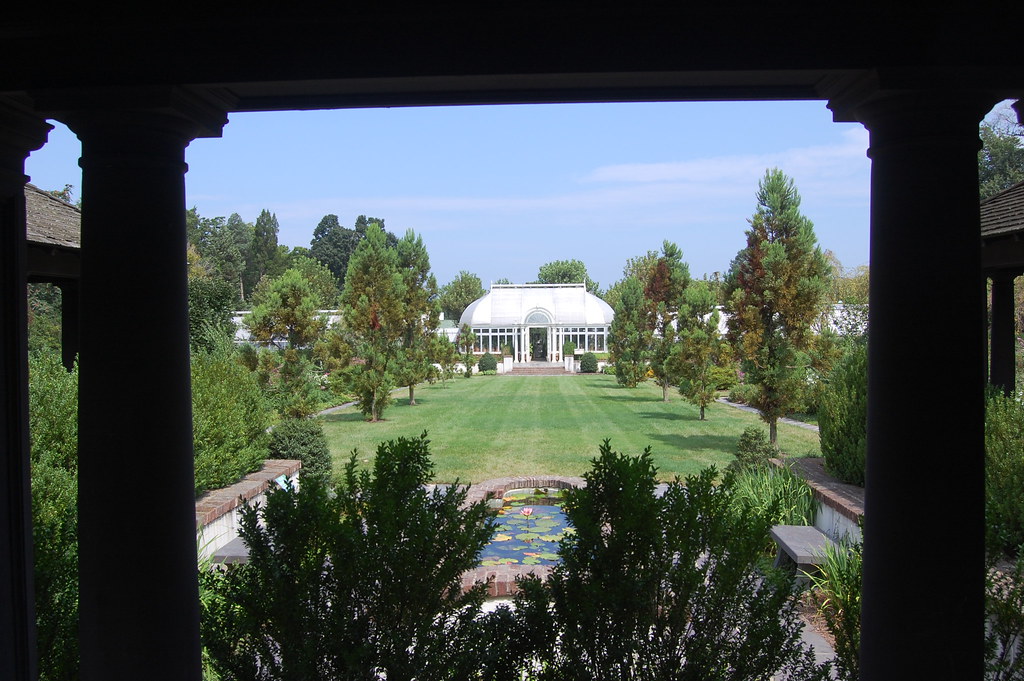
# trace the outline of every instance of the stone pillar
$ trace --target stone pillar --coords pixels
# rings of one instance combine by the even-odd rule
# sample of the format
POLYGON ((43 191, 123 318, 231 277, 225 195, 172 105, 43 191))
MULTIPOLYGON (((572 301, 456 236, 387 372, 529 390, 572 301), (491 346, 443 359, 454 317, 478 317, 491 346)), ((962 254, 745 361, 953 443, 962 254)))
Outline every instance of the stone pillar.
POLYGON ((1015 387, 1015 345, 1014 272, 1002 271, 991 275, 992 284, 991 293, 991 333, 989 383, 998 387, 1007 395, 1011 394, 1015 387))
POLYGON ((984 531, 984 441, 985 344, 977 163, 979 121, 995 99, 935 92, 882 95, 875 92, 846 109, 870 130, 871 186, 871 257, 868 437, 861 656, 861 679, 870 680, 919 678, 937 681, 983 677, 984 531))
POLYGON ((140 679, 176 681, 200 678, 197 583, 185 237, 184 149, 196 136, 218 136, 226 118, 222 109, 178 89, 158 92, 91 94, 44 104, 82 140, 81 335, 79 433, 79 516, 81 677, 83 681, 140 679))
POLYGON ((0 99, 0 384, 2 388, 0 395, 0 570, 0 678, 16 681, 36 680, 35 628, 29 462, 26 279, 26 232, 24 186, 28 179, 24 173, 24 162, 31 151, 41 147, 52 127, 22 104, 6 99, 0 99))

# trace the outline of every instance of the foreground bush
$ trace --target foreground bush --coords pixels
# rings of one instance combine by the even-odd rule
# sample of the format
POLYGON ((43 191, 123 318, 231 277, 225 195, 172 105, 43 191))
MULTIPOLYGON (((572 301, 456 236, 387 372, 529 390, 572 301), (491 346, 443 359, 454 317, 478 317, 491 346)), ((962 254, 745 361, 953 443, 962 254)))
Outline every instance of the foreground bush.
POLYGON ((194 452, 195 456, 195 492, 197 496, 206 490, 219 488, 234 483, 244 475, 257 469, 266 457, 268 436, 266 430, 270 424, 269 410, 256 377, 226 352, 204 353, 193 353, 191 367, 194 452))
POLYGON ((843 482, 863 486, 865 473, 867 428, 867 344, 859 343, 854 345, 835 366, 823 390, 819 418, 821 449, 825 465, 829 473, 843 482))
POLYGON ((772 523, 768 517, 745 510, 734 512, 734 479, 730 474, 717 486, 714 468, 670 485, 662 499, 654 496, 656 473, 648 450, 636 458, 613 452, 606 440, 586 477, 587 487, 566 492, 564 509, 576 532, 562 541, 562 563, 556 566, 545 584, 533 577, 522 581, 523 593, 516 598, 516 612, 531 633, 533 659, 524 665, 539 679, 766 679, 779 672, 783 678, 827 678, 828 669, 815 665, 813 653, 799 643, 802 626, 795 609, 791 580, 773 571, 759 572, 762 541, 772 523))
POLYGON ((985 436, 986 476, 986 519, 989 551, 1015 555, 1024 542, 1024 458, 1024 405, 1019 398, 994 393, 987 399, 985 436))
POLYGON ((332 468, 332 461, 321 422, 315 419, 300 418, 286 420, 275 426, 270 435, 269 458, 282 459, 297 459, 302 461, 301 477, 303 484, 316 477, 324 486, 330 483, 332 468))
POLYGON ((355 452, 346 467, 343 483, 333 499, 316 479, 296 490, 271 491, 264 508, 243 511, 241 536, 249 547, 250 563, 200 575, 204 586, 212 595, 203 611, 202 635, 215 669, 226 679, 470 679, 479 668, 489 634, 476 619, 484 597, 482 584, 463 595, 459 576, 477 564, 481 550, 494 532, 494 518, 482 502, 464 507, 467 489, 456 485, 428 493, 423 486, 431 479, 431 466, 425 434, 419 438, 390 441, 379 446, 371 473, 355 470, 355 452))

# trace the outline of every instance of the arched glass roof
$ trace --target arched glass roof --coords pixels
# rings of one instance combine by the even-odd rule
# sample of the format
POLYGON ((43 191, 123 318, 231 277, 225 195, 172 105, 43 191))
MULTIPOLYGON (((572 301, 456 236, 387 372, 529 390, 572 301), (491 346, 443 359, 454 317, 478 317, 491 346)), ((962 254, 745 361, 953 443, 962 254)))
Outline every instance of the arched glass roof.
POLYGON ((614 315, 612 308, 605 301, 586 291, 585 284, 561 284, 557 285, 525 284, 521 285, 493 285, 490 292, 467 307, 460 319, 460 325, 466 324, 471 327, 524 325, 589 326, 603 326, 610 325, 614 315))

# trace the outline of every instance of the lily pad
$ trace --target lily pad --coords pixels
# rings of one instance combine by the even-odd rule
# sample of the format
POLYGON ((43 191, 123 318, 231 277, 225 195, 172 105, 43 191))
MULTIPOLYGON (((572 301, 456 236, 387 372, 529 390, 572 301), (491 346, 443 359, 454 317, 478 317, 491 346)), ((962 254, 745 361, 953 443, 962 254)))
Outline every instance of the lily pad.
POLYGON ((537 565, 541 563, 541 559, 536 557, 524 558, 523 563, 525 565, 537 565))
POLYGON ((552 561, 557 560, 559 557, 557 553, 544 552, 538 556, 540 559, 552 561))
POLYGON ((492 541, 501 542, 508 541, 512 539, 511 535, 499 533, 494 537, 492 541))

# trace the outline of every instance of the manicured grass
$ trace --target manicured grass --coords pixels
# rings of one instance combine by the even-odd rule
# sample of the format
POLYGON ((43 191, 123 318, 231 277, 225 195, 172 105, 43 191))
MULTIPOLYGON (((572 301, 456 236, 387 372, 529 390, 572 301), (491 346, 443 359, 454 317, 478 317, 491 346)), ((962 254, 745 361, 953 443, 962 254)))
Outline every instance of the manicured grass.
MULTIPOLYGON (((705 422, 698 421, 698 410, 673 392, 670 403, 662 402, 661 389, 648 382, 633 390, 618 387, 613 376, 597 375, 578 376, 481 376, 416 387, 417 406, 409 407, 407 390, 395 393, 399 400, 385 411, 383 423, 368 423, 355 407, 322 417, 336 472, 341 470, 355 448, 361 468, 369 465, 379 442, 402 436, 412 437, 428 431, 437 482, 476 482, 508 475, 579 475, 588 470, 601 442, 608 437, 614 450, 636 455, 649 445, 661 480, 692 474, 714 463, 720 470, 732 460, 735 444, 743 429, 751 425, 765 426, 756 415, 717 403, 708 407, 705 422)), ((818 434, 780 423, 778 442, 788 455, 819 455, 818 434)))

